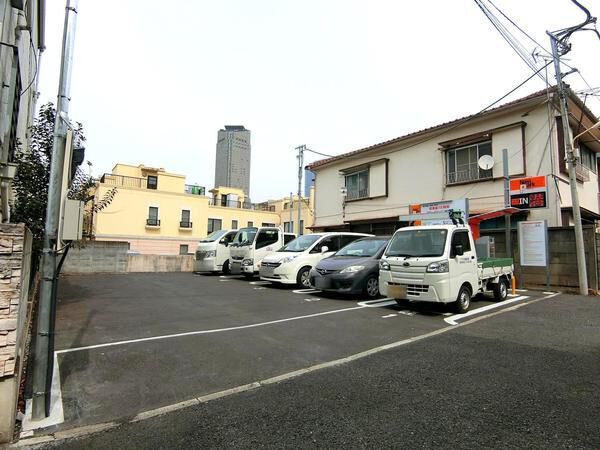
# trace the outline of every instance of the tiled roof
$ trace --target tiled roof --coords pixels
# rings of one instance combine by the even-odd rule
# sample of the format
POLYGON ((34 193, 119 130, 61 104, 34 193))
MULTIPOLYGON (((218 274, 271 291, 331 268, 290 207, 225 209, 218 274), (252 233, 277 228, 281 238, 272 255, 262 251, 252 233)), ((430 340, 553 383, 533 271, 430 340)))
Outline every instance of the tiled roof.
MULTIPOLYGON (((536 98, 545 96, 556 91, 556 86, 553 86, 548 89, 544 89, 533 93, 526 96, 485 111, 485 112, 470 115, 454 120, 423 129, 386 141, 382 142, 363 148, 324 159, 316 161, 306 167, 311 170, 317 169, 322 166, 345 158, 354 156, 391 144, 398 143, 422 135, 435 131, 450 127, 472 119, 478 117, 482 117, 486 115, 499 112, 520 105, 536 98)), ((570 97, 575 99, 581 103, 575 94, 569 89, 570 97)))

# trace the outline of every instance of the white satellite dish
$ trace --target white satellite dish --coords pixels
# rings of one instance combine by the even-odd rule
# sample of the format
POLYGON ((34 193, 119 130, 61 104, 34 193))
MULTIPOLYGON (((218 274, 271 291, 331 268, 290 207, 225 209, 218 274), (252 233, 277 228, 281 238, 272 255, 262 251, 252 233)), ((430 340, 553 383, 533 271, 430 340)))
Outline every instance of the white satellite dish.
POLYGON ((495 163, 495 162, 494 158, 490 155, 482 155, 478 160, 478 165, 480 169, 484 170, 488 170, 492 169, 495 163))

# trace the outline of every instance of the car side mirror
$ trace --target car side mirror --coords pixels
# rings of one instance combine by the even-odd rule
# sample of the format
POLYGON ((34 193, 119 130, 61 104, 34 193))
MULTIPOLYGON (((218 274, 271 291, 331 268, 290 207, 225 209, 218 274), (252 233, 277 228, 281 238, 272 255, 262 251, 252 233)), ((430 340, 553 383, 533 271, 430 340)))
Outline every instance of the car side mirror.
POLYGON ((454 255, 457 256, 462 256, 464 253, 463 246, 459 244, 454 246, 454 255))
POLYGON ((321 246, 321 253, 325 253, 329 251, 329 248, 327 246, 323 246, 322 248, 321 246))
POLYGON ((228 246, 228 242, 224 239, 222 239, 218 242, 221 244, 225 245, 226 247, 228 246))

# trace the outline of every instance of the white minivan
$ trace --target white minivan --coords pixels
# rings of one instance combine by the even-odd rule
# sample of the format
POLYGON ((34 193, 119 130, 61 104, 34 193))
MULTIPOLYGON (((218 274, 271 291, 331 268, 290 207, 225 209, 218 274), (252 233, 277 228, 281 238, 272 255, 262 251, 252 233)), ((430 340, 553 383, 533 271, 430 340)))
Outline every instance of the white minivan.
POLYGON ((210 234, 205 238, 199 241, 195 254, 194 261, 194 272, 220 272, 229 273, 230 267, 230 250, 229 246, 238 230, 218 230, 210 234))
POLYGON ((368 234, 345 232, 329 232, 302 235, 277 251, 265 257, 262 261, 260 269, 260 280, 286 284, 295 284, 304 288, 310 288, 310 280, 309 271, 321 260, 332 255, 340 249, 360 238, 373 235, 368 234))
POLYGON ((232 274, 242 274, 248 277, 251 277, 258 273, 261 261, 268 254, 277 250, 287 243, 294 239, 295 235, 291 233, 284 233, 282 229, 277 227, 248 227, 239 229, 230 245, 231 258, 231 262, 230 266, 232 274))

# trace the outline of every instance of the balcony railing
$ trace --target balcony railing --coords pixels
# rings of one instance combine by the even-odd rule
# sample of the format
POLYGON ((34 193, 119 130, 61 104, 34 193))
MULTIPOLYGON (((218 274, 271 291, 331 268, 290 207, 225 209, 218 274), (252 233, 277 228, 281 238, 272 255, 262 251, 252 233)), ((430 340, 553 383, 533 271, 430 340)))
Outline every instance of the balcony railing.
POLYGON ((576 171, 576 178, 581 181, 584 182, 589 182, 590 180, 590 170, 579 162, 575 165, 576 171))
POLYGON ((470 182, 488 179, 491 179, 493 175, 491 170, 484 170, 480 169, 476 163, 475 164, 471 164, 465 169, 448 173, 448 180, 447 184, 461 183, 470 182))
POLYGON ((243 209, 250 210, 255 210, 269 212, 275 212, 275 206, 267 203, 259 203, 243 202, 234 200, 230 200, 225 197, 214 197, 209 199, 209 206, 218 206, 222 207, 243 209))
POLYGON ((160 226, 160 219, 152 218, 148 218, 146 221, 146 225, 149 226, 156 226, 156 227, 160 226))
POLYGON ((120 175, 110 174, 106 173, 100 178, 100 182, 106 184, 116 186, 138 188, 147 188, 147 179, 145 178, 132 177, 120 175))
POLYGON ((190 185, 186 184, 185 187, 184 192, 188 194, 205 196, 205 187, 197 185, 190 185))
POLYGON ((368 193, 368 188, 364 189, 356 190, 347 190, 346 200, 355 200, 364 198, 368 198, 369 194, 368 193))
POLYGON ((179 225, 181 229, 182 228, 192 228, 192 222, 188 221, 180 221, 179 225))

